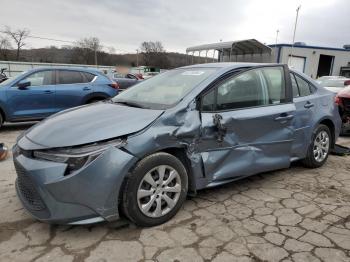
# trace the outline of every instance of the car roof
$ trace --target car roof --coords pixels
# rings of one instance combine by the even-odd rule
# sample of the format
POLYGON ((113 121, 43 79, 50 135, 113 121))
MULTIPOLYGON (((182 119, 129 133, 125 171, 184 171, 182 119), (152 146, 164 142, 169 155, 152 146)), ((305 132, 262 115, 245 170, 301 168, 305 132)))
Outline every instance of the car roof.
POLYGON ((181 67, 179 67, 184 69, 189 68, 218 68, 235 69, 245 67, 255 67, 265 65, 273 66, 274 65, 280 65, 282 64, 270 63, 254 63, 236 62, 221 62, 219 63, 212 63, 198 64, 181 67))
POLYGON ((77 71, 86 72, 96 74, 101 74, 103 73, 98 70, 93 68, 77 67, 69 67, 55 66, 52 66, 48 67, 39 67, 29 70, 28 71, 28 72, 32 72, 44 70, 60 70, 77 71))

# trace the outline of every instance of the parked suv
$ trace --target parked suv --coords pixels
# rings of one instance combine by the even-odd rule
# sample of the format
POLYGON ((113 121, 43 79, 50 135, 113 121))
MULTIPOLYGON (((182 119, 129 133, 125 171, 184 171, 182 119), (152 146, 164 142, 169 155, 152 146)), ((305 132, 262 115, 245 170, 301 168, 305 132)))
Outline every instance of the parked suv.
POLYGON ((26 209, 37 219, 51 223, 80 224, 117 220, 122 214, 140 226, 154 226, 165 222, 175 215, 185 201, 188 192, 194 194, 201 189, 216 186, 259 173, 289 167, 291 162, 301 160, 306 167, 317 168, 324 164, 339 134, 341 122, 337 106, 334 101, 334 94, 321 87, 306 75, 288 69, 284 64, 212 63, 192 66, 171 70, 142 82, 124 91, 113 99, 66 111, 44 120, 19 137, 13 151, 14 164, 18 175, 17 183, 17 193, 26 209))
POLYGON ((118 94, 118 87, 116 83, 111 80, 102 73, 94 69, 51 67, 49 68, 39 68, 27 71, 14 78, 12 78, 0 83, 0 127, 4 121, 10 122, 34 120, 39 120, 57 112, 73 107, 113 97, 118 94))

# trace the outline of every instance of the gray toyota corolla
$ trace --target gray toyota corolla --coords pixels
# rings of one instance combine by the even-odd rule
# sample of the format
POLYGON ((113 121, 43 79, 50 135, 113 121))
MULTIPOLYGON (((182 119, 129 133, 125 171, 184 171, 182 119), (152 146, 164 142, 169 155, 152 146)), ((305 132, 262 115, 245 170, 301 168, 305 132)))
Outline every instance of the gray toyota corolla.
POLYGON ((175 215, 185 200, 187 194, 194 194, 197 190, 215 186, 262 172, 289 167, 291 162, 300 160, 308 167, 315 168, 323 165, 338 136, 341 122, 332 93, 324 89, 307 76, 289 69, 286 65, 274 64, 219 63, 190 66, 172 70, 140 83, 110 100, 67 110, 50 117, 31 128, 19 137, 13 150, 15 167, 18 175, 16 186, 18 195, 25 208, 37 219, 51 223, 68 224, 82 224, 116 220, 123 215, 140 226, 151 226, 163 223, 175 215))

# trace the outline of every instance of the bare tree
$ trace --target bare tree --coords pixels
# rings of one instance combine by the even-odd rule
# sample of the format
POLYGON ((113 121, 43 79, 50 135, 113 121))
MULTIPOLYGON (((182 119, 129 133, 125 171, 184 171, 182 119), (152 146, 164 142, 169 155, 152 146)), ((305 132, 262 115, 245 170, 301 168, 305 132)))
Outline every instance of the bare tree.
POLYGON ((116 51, 115 47, 111 46, 110 46, 108 47, 107 48, 107 52, 110 54, 115 54, 116 52, 116 51))
POLYGON ((11 43, 10 42, 8 38, 6 37, 0 37, 0 59, 2 59, 7 60, 8 58, 9 53, 10 49, 12 49, 11 43))
POLYGON ((94 56, 95 65, 97 65, 97 56, 98 52, 101 52, 103 47, 100 43, 100 40, 96 37, 91 37, 87 38, 84 38, 78 41, 76 45, 80 52, 80 54, 83 58, 85 63, 88 64, 91 56, 94 56))
POLYGON ((30 32, 29 30, 25 28, 23 29, 12 30, 10 27, 6 26, 5 29, 6 34, 15 42, 16 48, 16 58, 17 62, 19 60, 20 52, 21 48, 26 44, 25 41, 28 36, 29 36, 30 32))
POLYGON ((165 50, 161 42, 158 41, 154 42, 151 41, 147 42, 143 42, 140 47, 141 53, 143 57, 144 64, 147 66, 157 66, 162 68, 166 68, 168 66, 168 62, 167 58, 165 54, 165 50))

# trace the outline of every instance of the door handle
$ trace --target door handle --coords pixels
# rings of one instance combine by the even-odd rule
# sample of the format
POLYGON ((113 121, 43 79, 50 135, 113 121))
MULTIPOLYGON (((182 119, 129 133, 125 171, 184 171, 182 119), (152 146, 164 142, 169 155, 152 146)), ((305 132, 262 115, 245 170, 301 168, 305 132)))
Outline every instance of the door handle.
POLYGON ((47 94, 52 94, 54 92, 50 90, 45 90, 44 93, 47 94))
POLYGON ((83 89, 84 91, 88 91, 92 89, 89 87, 84 87, 83 89))
POLYGON ((275 121, 288 121, 293 119, 294 117, 294 115, 281 114, 280 116, 275 118, 275 121))
POLYGON ((314 107, 314 103, 312 103, 308 101, 304 106, 304 108, 310 108, 314 107))

